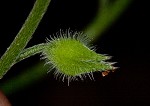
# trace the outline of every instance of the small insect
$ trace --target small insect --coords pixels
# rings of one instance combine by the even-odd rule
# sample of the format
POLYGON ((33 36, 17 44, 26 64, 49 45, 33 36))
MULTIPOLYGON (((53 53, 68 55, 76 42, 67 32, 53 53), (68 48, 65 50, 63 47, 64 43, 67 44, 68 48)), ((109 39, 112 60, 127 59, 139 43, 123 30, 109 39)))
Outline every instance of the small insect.
POLYGON ((111 71, 105 71, 103 72, 102 73, 103 78, 104 77, 108 75, 110 72, 111 71))
POLYGON ((113 70, 107 70, 102 72, 102 76, 105 77, 106 76, 111 72, 115 72, 117 68, 118 70, 118 67, 117 67, 113 67, 113 70))

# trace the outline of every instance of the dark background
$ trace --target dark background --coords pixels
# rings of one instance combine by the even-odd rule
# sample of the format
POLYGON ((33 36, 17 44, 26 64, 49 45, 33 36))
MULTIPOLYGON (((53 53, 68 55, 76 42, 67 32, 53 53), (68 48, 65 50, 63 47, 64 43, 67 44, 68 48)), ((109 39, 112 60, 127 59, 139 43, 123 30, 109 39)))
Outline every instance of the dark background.
MULTIPOLYGON (((126 10, 126 11, 122 13, 118 20, 107 29, 101 38, 97 39, 94 43, 98 49, 97 48, 97 52, 111 55, 113 57, 111 61, 117 61, 116 66, 120 67, 116 72, 112 73, 105 77, 101 77, 101 73, 94 73, 95 81, 92 81, 88 78, 83 81, 75 81, 70 83, 70 86, 67 86, 67 82, 58 81, 52 77, 54 76, 49 74, 39 82, 32 85, 22 90, 7 96, 13 106, 108 106, 112 105, 127 106, 134 105, 144 106, 148 105, 150 97, 150 71, 149 67, 150 65, 149 38, 148 40, 149 32, 149 28, 148 17, 149 11, 148 1, 144 0, 133 0, 133 1, 126 10)), ((45 38, 51 34, 55 34, 60 28, 63 29, 69 28, 73 30, 77 30, 81 31, 93 18, 96 13, 98 5, 97 4, 97 0, 52 0, 48 10, 28 46, 31 46, 38 43, 45 42, 45 38)), ((0 57, 12 41, 24 22, 28 14, 32 7, 35 0, 9 0, 5 1, 1 1, 0 5, 0 57)), ((11 69, 1 82, 5 81, 7 79, 20 73, 22 69, 29 67, 39 61, 39 55, 32 57, 17 64, 11 69)))

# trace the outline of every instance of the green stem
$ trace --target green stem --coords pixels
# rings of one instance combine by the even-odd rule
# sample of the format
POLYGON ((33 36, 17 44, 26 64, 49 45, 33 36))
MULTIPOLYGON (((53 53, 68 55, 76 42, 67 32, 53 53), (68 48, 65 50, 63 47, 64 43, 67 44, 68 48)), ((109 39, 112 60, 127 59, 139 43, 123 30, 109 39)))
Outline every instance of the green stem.
POLYGON ((100 1, 102 0, 99 0, 99 7, 97 16, 95 18, 85 29, 86 34, 93 40, 95 40, 102 35, 103 32, 111 25, 112 25, 112 24, 119 16, 127 7, 132 0, 117 0, 113 3, 110 5, 111 4, 107 5, 109 4, 103 1, 105 0, 100 1))
POLYGON ((5 53, 1 58, 0 63, 0 79, 5 75, 8 70, 12 67, 15 62, 17 58, 17 57, 25 47, 31 38, 31 37, 35 31, 37 27, 39 24, 39 23, 47 9, 49 4, 51 0, 37 0, 35 3, 33 8, 24 24, 17 35, 14 40, 11 44, 10 46, 5 53))
POLYGON ((37 64, 36 65, 29 68, 22 72, 21 74, 16 76, 12 78, 7 80, 4 82, 0 84, 0 89, 7 95, 13 94, 14 93, 22 89, 25 89, 26 86, 29 86, 34 83, 40 80, 42 79, 40 78, 44 78, 47 75, 48 65, 44 65, 46 66, 42 65, 45 63, 41 62, 37 64))
POLYGON ((20 62, 20 61, 32 56, 36 54, 41 53, 43 49, 46 45, 47 44, 42 43, 37 45, 36 45, 29 48, 23 50, 17 58, 17 61, 16 59, 15 63, 20 62))

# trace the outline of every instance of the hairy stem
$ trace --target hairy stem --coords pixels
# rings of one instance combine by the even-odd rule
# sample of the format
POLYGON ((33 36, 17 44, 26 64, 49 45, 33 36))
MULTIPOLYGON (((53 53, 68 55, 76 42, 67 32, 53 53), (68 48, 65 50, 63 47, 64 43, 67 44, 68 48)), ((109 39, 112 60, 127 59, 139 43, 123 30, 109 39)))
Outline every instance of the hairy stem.
POLYGON ((37 45, 36 45, 23 50, 17 58, 17 61, 16 59, 15 63, 20 62, 20 61, 32 56, 36 54, 41 53, 43 49, 46 45, 47 44, 42 43, 37 45))
POLYGON ((18 56, 25 47, 31 38, 31 37, 35 31, 39 23, 47 9, 48 6, 51 0, 37 0, 35 3, 33 8, 24 24, 17 35, 14 40, 1 58, 0 61, 0 79, 5 75, 8 70, 12 67, 16 60, 18 56))

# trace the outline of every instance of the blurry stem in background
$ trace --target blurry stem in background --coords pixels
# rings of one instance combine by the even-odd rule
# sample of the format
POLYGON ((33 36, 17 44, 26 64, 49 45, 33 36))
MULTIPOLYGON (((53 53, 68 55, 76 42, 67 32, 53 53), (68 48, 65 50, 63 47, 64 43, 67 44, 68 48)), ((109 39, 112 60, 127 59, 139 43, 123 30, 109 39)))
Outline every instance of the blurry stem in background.
POLYGON ((21 75, 18 75, 10 79, 9 79, 4 83, 0 84, 0 89, 7 95, 9 95, 15 93, 15 92, 20 90, 27 86, 29 86, 33 83, 40 80, 40 78, 42 78, 46 76, 47 74, 48 67, 43 65, 45 63, 41 62, 39 63, 34 66, 29 68, 21 73, 21 75))
POLYGON ((1 56, 0 63, 0 80, 7 72, 14 64, 18 56, 25 47, 30 40, 32 36, 39 24, 43 16, 46 11, 51 0, 36 0, 35 4, 34 4, 33 8, 30 13, 24 24, 16 36, 14 40, 8 48, 2 57, 1 56))
MULTIPOLYGON (((109 4, 110 3, 105 1, 107 0, 99 0, 99 9, 97 15, 93 21, 89 24, 85 30, 85 33, 88 34, 89 38, 90 38, 94 41, 95 40, 100 36, 101 36, 104 31, 114 22, 123 11, 128 5, 132 0, 117 0, 113 3, 109 4)), ((27 69, 25 73, 23 73, 20 75, 7 81, 2 84, 1 84, 0 88, 7 94, 9 95, 11 93, 15 92, 21 88, 25 88, 24 87, 31 84, 42 77, 46 72, 44 71, 47 71, 48 67, 44 67, 42 62, 41 64, 37 64, 31 68, 27 69)), ((42 43, 38 50, 35 52, 39 53, 42 48, 42 43)), ((32 49, 28 48, 23 51, 24 53, 27 52, 28 52, 32 49)), ((24 58, 18 58, 18 61, 22 60, 24 58)), ((25 55, 28 57, 29 57, 29 55, 25 55)), ((32 54, 33 53, 29 54, 32 55, 32 54)))
POLYGON ((101 36, 104 31, 116 20, 127 7, 132 0, 117 0, 111 3, 107 2, 110 0, 99 0, 99 3, 98 12, 96 16, 90 24, 86 27, 84 31, 88 36, 88 37, 92 39, 92 41, 96 40, 97 38, 101 36))

